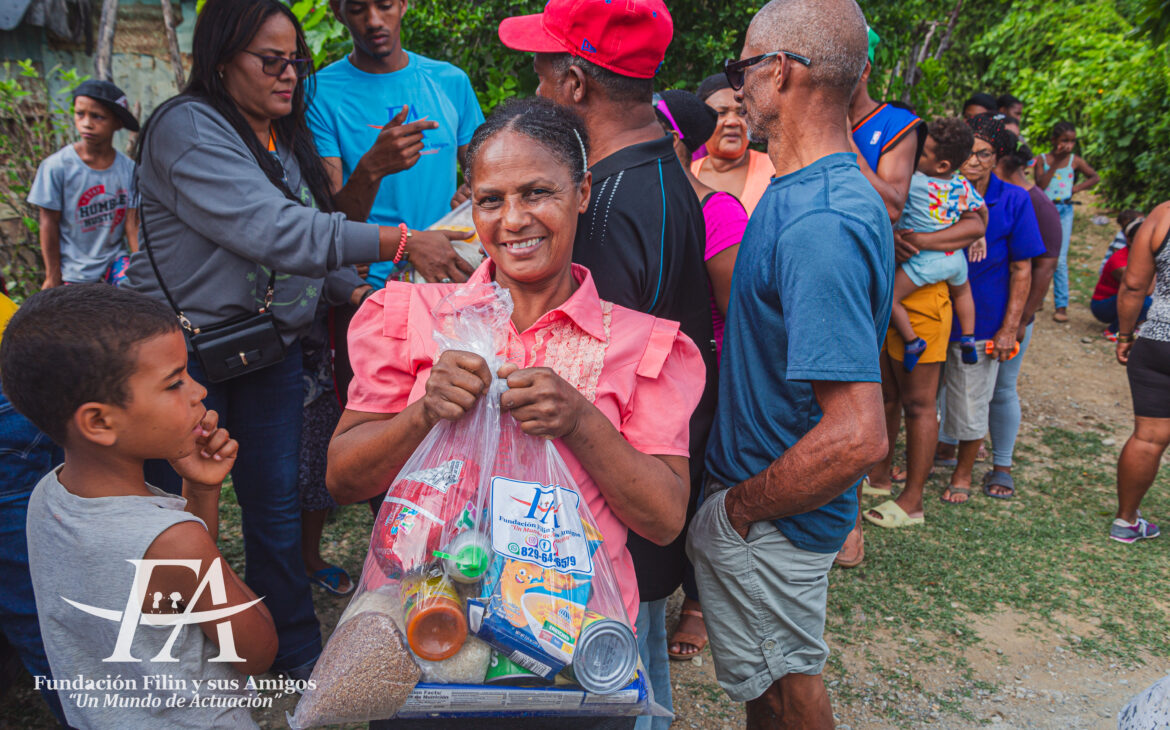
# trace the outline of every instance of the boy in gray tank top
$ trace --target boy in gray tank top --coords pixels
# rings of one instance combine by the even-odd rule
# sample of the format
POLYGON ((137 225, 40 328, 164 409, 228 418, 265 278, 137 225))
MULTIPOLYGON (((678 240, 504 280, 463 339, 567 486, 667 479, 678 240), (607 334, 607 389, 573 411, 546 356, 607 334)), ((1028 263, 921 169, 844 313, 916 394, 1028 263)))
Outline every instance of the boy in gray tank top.
POLYGON ((216 547, 218 503, 222 483, 235 461, 237 444, 202 405, 206 390, 186 374, 187 346, 174 316, 165 306, 140 294, 98 284, 44 290, 30 297, 11 320, 0 346, 0 378, 13 406, 65 449, 65 463, 42 478, 29 499, 27 526, 30 570, 45 649, 69 725, 81 728, 137 727, 254 728, 249 708, 258 704, 245 676, 267 671, 278 643, 270 612, 225 562, 216 547), (166 494, 143 481, 143 462, 150 458, 166 458, 183 478, 183 498, 166 494))

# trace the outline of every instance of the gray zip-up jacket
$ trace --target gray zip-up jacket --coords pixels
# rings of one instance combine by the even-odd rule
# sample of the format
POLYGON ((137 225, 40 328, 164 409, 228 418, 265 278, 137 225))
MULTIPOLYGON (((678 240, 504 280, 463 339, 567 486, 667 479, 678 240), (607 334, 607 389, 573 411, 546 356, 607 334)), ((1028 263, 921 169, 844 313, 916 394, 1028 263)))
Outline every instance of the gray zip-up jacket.
MULTIPOLYGON (((224 117, 204 102, 193 101, 179 104, 151 124, 139 174, 139 191, 150 244, 163 279, 178 305, 196 327, 219 323, 258 310, 272 269, 277 271, 273 312, 287 346, 311 328, 319 296, 332 303, 342 303, 362 281, 351 266, 379 259, 378 226, 348 221, 342 213, 323 213, 312 206, 312 199, 291 150, 277 146, 290 188, 306 205, 297 205, 270 182, 240 137, 224 117)), ((125 286, 166 302, 144 248, 132 255, 125 286)))

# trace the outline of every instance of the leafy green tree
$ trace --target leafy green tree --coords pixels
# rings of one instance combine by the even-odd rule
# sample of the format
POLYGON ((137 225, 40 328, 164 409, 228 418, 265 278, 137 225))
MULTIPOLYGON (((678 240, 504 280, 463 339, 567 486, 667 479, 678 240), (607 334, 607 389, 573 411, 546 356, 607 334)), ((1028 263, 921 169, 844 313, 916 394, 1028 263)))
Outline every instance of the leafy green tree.
POLYGON ((1170 166, 1165 165, 1170 153, 1170 73, 1164 53, 1133 32, 1133 27, 1111 3, 1045 2, 1017 2, 1001 21, 987 32, 973 48, 989 61, 984 78, 995 88, 1009 88, 1026 102, 1024 134, 1040 152, 1050 149, 1049 130, 1060 119, 1076 124, 1081 151, 1102 174, 1101 193, 1116 207, 1149 208, 1170 195, 1170 166))
MULTIPOLYGON (((1025 100, 1025 133, 1039 152, 1047 149, 1047 131, 1063 117, 1077 123, 1083 152, 1104 175, 1100 190, 1113 205, 1149 205, 1170 193, 1170 95, 1165 41, 1170 30, 1170 0, 1014 0, 860 0, 868 21, 881 36, 869 89, 875 98, 905 100, 925 119, 957 113, 971 92, 1012 93, 1025 100)), ((467 72, 486 112, 510 96, 532 94, 536 85, 530 54, 512 51, 501 44, 496 33, 501 20, 510 15, 540 12, 544 0, 442 3, 419 1, 412 4, 402 27, 405 47, 456 64, 467 72)), ((675 23, 675 36, 658 77, 659 88, 694 88, 705 76, 719 71, 725 58, 739 55, 747 25, 765 0, 667 0, 675 23)), ((286 0, 303 23, 318 67, 343 57, 352 46, 346 29, 334 18, 326 0, 286 0)))

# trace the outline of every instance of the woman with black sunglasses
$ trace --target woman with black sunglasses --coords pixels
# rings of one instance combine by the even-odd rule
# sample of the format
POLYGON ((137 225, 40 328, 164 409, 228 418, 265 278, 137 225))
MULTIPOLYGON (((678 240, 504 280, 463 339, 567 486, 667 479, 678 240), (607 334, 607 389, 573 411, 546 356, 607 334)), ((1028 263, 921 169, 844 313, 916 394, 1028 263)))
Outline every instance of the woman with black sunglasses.
MULTIPOLYGON (((247 583, 267 602, 278 631, 279 645, 275 668, 306 679, 320 652, 320 633, 301 551, 301 513, 297 482, 298 450, 302 430, 303 374, 301 341, 312 326, 319 299, 329 304, 358 303, 369 289, 352 266, 382 260, 399 260, 437 242, 435 235, 350 221, 340 212, 305 120, 305 80, 312 71, 309 50, 294 14, 278 0, 209 0, 199 16, 194 36, 191 77, 182 93, 160 106, 144 129, 140 141, 140 182, 143 246, 131 262, 126 285, 172 305, 192 342, 188 373, 207 387, 206 406, 217 411, 241 447, 232 477, 242 511, 247 583), (228 363, 196 347, 216 324, 268 315, 276 322, 263 346, 241 343, 239 357, 228 363)), ((179 492, 179 480, 166 463, 148 467, 148 482, 179 492)))

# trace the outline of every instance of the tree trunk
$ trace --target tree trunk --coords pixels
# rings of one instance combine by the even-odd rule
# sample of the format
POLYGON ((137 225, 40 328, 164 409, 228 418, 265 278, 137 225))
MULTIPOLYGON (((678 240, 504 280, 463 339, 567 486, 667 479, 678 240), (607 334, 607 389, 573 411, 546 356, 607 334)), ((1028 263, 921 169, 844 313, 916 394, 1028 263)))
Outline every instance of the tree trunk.
POLYGON ((99 26, 98 39, 95 57, 95 75, 98 80, 112 81, 112 50, 117 18, 118 0, 103 0, 99 26))
POLYGON ((176 87, 180 92, 184 88, 186 76, 183 66, 182 57, 179 49, 177 36, 175 29, 174 17, 171 0, 161 0, 165 29, 172 68, 175 75, 176 87))
POLYGON ((953 42, 953 33, 957 23, 964 0, 957 0, 955 7, 950 15, 945 33, 933 57, 936 60, 940 59, 945 52, 950 48, 953 42))
POLYGON ((919 55, 919 45, 915 44, 911 49, 908 59, 907 66, 904 77, 904 84, 901 99, 902 103, 910 103, 911 90, 916 80, 918 70, 917 63, 917 59, 919 55))

